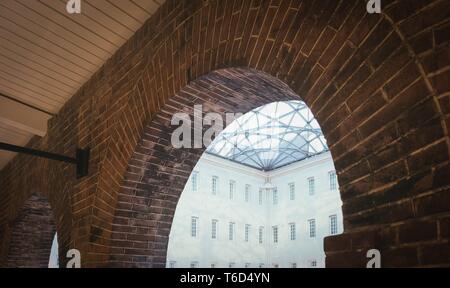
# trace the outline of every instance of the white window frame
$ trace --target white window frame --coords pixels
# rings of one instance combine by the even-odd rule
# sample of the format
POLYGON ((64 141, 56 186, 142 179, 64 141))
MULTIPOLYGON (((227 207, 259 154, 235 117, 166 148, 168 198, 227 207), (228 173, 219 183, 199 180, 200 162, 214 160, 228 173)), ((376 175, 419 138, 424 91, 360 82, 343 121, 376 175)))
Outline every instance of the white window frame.
POLYGON ((192 216, 191 219, 191 237, 193 238, 197 238, 198 234, 199 226, 199 218, 195 216, 192 216))
POLYGON ((264 226, 260 226, 258 230, 258 242, 259 244, 263 244, 264 242, 264 226))
POLYGON ((214 219, 211 222, 211 239, 216 240, 218 239, 218 220, 214 219))
POLYGON ((288 184, 289 188, 289 197, 291 201, 295 201, 296 196, 295 189, 295 183, 293 182, 288 184))
POLYGON ((279 233, 278 226, 273 226, 272 229, 273 238, 273 242, 274 244, 278 244, 279 242, 279 236, 278 238, 279 234, 278 236, 279 233))
POLYGON ((308 189, 310 197, 311 196, 315 195, 315 178, 313 177, 309 177, 307 180, 308 184, 308 189))
POLYGON ((246 203, 250 202, 250 201, 251 185, 247 184, 246 183, 245 190, 245 202, 248 202, 246 203))
POLYGON ((337 235, 338 233, 338 220, 337 215, 333 215, 329 216, 329 223, 330 235, 337 235))
POLYGON ((329 187, 330 191, 337 191, 337 185, 338 187, 337 180, 337 176, 336 171, 330 171, 329 174, 329 187))
POLYGON ((192 186, 191 185, 192 192, 197 192, 198 190, 198 180, 199 172, 197 171, 193 171, 195 172, 192 172, 191 182, 192 186))
POLYGON ((229 235, 228 239, 229 241, 233 241, 234 240, 235 228, 235 223, 233 222, 229 222, 228 237, 229 235))
POLYGON ((296 239, 296 224, 294 223, 289 223, 290 233, 289 237, 291 241, 295 241, 296 239))
POLYGON ((229 199, 232 200, 234 199, 235 192, 236 190, 236 181, 232 180, 230 180, 229 183, 229 199))
POLYGON ((217 176, 212 176, 212 188, 211 186, 212 191, 212 195, 217 195, 218 193, 219 181, 219 177, 217 176))
POLYGON ((245 242, 249 242, 249 238, 251 226, 250 224, 246 224, 245 227, 245 234, 244 236, 245 242))
POLYGON ((309 238, 316 238, 316 220, 314 219, 310 219, 309 221, 308 219, 309 229, 309 238))

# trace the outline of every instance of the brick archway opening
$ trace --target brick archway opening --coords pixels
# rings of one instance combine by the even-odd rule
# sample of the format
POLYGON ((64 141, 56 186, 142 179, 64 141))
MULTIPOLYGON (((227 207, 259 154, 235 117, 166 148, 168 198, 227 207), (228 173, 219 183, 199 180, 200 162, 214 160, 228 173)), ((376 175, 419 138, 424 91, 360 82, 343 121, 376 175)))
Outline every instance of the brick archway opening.
POLYGON ((124 267, 165 267, 169 234, 174 214, 179 198, 192 171, 205 149, 176 149, 171 146, 171 139, 172 133, 178 126, 171 126, 172 115, 181 111, 193 117, 194 105, 203 105, 203 113, 215 112, 225 117, 225 113, 245 113, 263 105, 277 101, 302 100, 285 83, 265 73, 253 70, 241 68, 228 68, 215 71, 203 76, 192 82, 173 97, 168 102, 145 129, 145 136, 139 144, 129 164, 124 183, 120 192, 114 220, 111 247, 110 265, 124 267))
POLYGON ((12 224, 11 229, 10 242, 6 262, 6 267, 17 268, 48 268, 51 249, 56 228, 52 210, 48 201, 45 197, 34 194, 26 201, 19 214, 12 224))

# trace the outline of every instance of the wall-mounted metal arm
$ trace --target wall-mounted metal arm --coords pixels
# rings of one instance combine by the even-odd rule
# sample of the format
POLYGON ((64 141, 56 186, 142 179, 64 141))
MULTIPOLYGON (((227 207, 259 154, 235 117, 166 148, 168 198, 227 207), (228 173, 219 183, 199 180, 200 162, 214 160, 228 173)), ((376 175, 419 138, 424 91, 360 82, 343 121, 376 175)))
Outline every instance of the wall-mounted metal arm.
POLYGON ((70 157, 58 154, 22 147, 1 142, 0 143, 0 150, 4 150, 12 152, 21 153, 52 160, 74 164, 76 165, 77 169, 77 178, 79 179, 88 175, 89 160, 90 152, 90 148, 84 149, 77 149, 76 156, 75 158, 70 157))

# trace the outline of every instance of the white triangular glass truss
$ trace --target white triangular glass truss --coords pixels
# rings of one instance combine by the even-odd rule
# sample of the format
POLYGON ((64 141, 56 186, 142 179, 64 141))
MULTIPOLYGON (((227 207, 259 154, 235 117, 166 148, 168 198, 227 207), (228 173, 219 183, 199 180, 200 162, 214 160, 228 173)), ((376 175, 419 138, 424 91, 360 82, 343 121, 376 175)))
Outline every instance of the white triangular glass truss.
POLYGON ((270 171, 308 158, 329 150, 320 127, 309 108, 301 101, 288 101, 286 102, 276 102, 257 108, 234 121, 221 133, 217 137, 207 149, 207 153, 265 171, 270 171))

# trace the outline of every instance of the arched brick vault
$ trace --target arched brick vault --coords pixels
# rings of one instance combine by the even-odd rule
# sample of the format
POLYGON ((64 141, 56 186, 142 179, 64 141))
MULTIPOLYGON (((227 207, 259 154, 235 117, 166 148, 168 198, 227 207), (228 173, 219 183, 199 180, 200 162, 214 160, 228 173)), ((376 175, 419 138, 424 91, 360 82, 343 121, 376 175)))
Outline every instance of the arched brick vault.
POLYGON ((46 198, 36 195, 32 195, 25 203, 18 216, 12 224, 11 235, 11 243, 8 248, 6 263, 6 267, 17 268, 47 268, 48 266, 53 239, 56 229, 52 211, 49 203, 46 198))
POLYGON ((376 246, 383 250, 384 266, 416 266, 449 265, 449 148, 448 127, 450 123, 449 0, 416 1, 402 0, 385 1, 382 15, 367 14, 363 0, 248 0, 169 0, 91 79, 64 107, 50 123, 48 135, 30 144, 40 148, 60 153, 73 154, 77 146, 91 146, 92 154, 90 176, 80 181, 73 180, 73 168, 57 163, 42 161, 39 165, 25 157, 18 157, 1 172, 0 212, 0 232, 17 214, 10 207, 20 207, 30 193, 29 182, 18 176, 41 175, 36 186, 46 186, 58 222, 66 247, 81 249, 83 266, 109 266, 117 254, 111 241, 114 217, 118 211, 117 199, 136 146, 145 136, 145 132, 164 105, 192 81, 217 69, 229 67, 242 67, 264 72, 284 82, 310 106, 318 119, 330 144, 342 188, 346 234, 326 240, 328 266, 362 266, 364 249, 376 246))
POLYGON ((225 113, 245 113, 262 105, 278 101, 282 101, 300 99, 287 85, 275 78, 260 72, 244 69, 222 69, 203 76, 192 82, 178 93, 169 99, 144 130, 143 137, 132 156, 118 197, 118 201, 113 224, 110 265, 124 267, 165 267, 169 232, 177 203, 189 176, 205 149, 174 149, 171 144, 172 131, 178 127, 170 125, 173 114, 182 112, 188 114, 194 120, 193 110, 195 105, 203 105, 204 113, 218 113, 226 120, 225 113))

